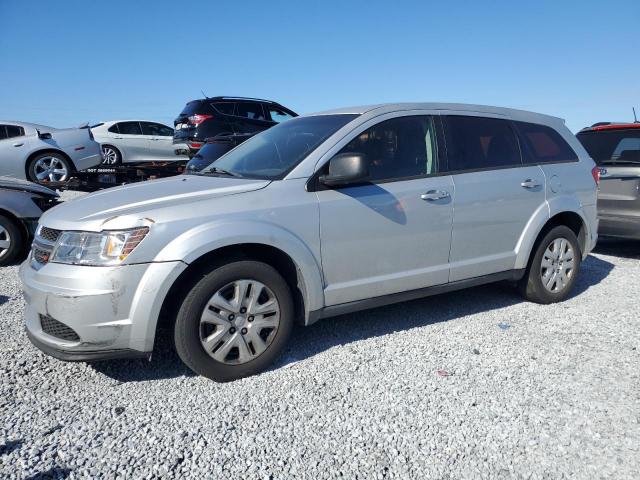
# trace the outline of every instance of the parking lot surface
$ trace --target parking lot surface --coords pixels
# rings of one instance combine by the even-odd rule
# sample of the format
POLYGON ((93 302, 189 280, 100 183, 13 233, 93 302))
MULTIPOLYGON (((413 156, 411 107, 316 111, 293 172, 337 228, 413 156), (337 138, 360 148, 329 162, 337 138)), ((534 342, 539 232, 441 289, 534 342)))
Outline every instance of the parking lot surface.
POLYGON ((159 478, 433 478, 638 478, 640 463, 640 246, 607 243, 585 261, 574 296, 562 304, 543 306, 523 302, 508 284, 496 284, 326 320, 308 328, 296 329, 289 348, 275 366, 264 374, 222 385, 194 376, 163 341, 150 361, 117 361, 93 364, 65 363, 49 358, 30 345, 22 327, 23 304, 16 267, 0 268, 0 478, 159 478))

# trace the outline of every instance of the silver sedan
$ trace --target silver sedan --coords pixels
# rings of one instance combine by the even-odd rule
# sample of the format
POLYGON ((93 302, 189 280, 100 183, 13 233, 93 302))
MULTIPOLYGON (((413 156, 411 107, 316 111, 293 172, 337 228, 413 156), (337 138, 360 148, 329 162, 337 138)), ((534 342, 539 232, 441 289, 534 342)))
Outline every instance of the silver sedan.
POLYGON ((101 163, 102 157, 99 144, 94 140, 90 129, 84 128, 58 129, 42 125, 20 122, 0 120, 0 175, 39 182, 66 181, 74 171, 81 170, 95 166, 101 163))

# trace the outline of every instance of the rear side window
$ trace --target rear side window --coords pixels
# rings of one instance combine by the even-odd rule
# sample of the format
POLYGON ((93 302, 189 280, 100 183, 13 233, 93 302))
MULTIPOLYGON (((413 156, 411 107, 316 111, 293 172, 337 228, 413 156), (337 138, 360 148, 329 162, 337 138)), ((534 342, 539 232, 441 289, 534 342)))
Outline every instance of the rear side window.
POLYGON ((142 131, 138 122, 120 122, 118 125, 119 133, 129 135, 142 135, 142 131))
POLYGON ((17 137, 24 136, 25 133, 23 128, 18 126, 12 125, 0 125, 0 139, 4 139, 17 137))
POLYGON ((261 104, 257 103, 238 103, 236 113, 237 116, 258 120, 265 120, 266 118, 261 104))
POLYGON ((529 164, 549 163, 571 161, 577 161, 578 157, 574 151, 558 132, 547 126, 523 122, 514 122, 517 131, 520 139, 524 163, 529 164))
POLYGON ((235 110, 235 105, 237 105, 233 102, 219 102, 215 103, 212 103, 211 106, 220 113, 227 115, 233 115, 235 110))
POLYGON ((579 133, 577 137, 589 154, 598 164, 609 163, 640 163, 640 129, 636 130, 621 130, 579 133))
POLYGON ((339 153, 358 153, 363 154, 368 163, 371 181, 396 180, 433 174, 437 172, 437 161, 436 138, 434 124, 432 118, 428 116, 405 116, 384 121, 377 124, 361 133, 347 144, 339 153))
POLYGON ((495 168, 522 165, 518 143, 514 132, 508 121, 500 119, 466 116, 443 116, 447 151, 449 171, 460 171, 495 168))
POLYGON ((173 136, 173 130, 166 126, 159 124, 151 122, 141 122, 142 131, 144 135, 159 136, 173 136))
POLYGON ((114 133, 119 133, 118 124, 115 124, 108 128, 108 130, 109 132, 114 133))

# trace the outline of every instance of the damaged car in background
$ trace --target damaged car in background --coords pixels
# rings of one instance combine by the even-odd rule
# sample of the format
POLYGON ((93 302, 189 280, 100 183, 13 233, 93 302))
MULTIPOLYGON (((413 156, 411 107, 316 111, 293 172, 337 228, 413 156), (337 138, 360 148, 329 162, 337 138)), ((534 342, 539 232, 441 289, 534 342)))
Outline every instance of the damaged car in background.
POLYGON ((30 244, 39 218, 43 212, 56 205, 59 197, 56 192, 43 186, 26 181, 5 177, 0 177, 0 266, 9 265, 25 255, 30 244))

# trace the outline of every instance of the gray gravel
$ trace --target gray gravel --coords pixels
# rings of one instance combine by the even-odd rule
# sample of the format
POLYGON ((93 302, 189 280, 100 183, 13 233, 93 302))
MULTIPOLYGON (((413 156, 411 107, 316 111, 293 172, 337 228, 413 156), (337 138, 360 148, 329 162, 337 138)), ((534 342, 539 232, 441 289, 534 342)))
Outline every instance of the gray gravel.
POLYGON ((118 361, 91 365, 63 363, 46 357, 29 344, 22 327, 23 306, 16 267, 0 268, 0 478, 178 477, 209 478, 581 478, 637 479, 640 471, 640 246, 608 244, 584 263, 576 295, 563 304, 544 306, 525 303, 506 285, 488 286, 332 319, 295 332, 291 347, 270 372, 229 384, 217 384, 192 375, 164 343, 151 361, 118 361), (612 256, 623 247, 624 257, 612 256))

